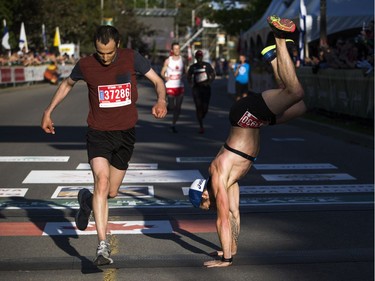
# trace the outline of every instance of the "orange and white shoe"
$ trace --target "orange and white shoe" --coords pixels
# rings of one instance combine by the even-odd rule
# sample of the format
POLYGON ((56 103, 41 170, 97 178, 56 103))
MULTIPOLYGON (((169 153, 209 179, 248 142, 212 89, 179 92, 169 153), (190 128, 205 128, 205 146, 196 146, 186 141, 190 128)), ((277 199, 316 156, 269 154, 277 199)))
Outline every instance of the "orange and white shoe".
POLYGON ((267 17, 267 21, 276 37, 283 38, 285 38, 288 33, 292 33, 295 31, 296 27, 295 23, 292 20, 284 18, 281 18, 275 15, 274 15, 267 17))

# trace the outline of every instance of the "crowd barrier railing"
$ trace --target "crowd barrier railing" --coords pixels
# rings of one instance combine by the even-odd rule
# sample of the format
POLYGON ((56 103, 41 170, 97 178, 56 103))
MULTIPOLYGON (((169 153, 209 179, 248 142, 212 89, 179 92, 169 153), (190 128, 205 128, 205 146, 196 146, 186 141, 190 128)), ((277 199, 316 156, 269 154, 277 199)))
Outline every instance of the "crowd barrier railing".
MULTIPOLYGON (((316 73, 313 72, 311 67, 301 67, 296 70, 299 79, 305 91, 305 96, 304 100, 308 108, 313 108, 322 109, 331 112, 368 119, 374 119, 374 73, 365 76, 363 70, 359 69, 321 69, 316 73)), ((276 87, 273 75, 269 73, 253 73, 252 76, 253 87, 254 91, 259 92, 276 87)))
MULTIPOLYGON (((1 66, 0 69, 0 84, 12 84, 14 85, 18 83, 25 83, 30 82, 28 83, 44 81, 44 73, 48 65, 41 65, 39 66, 26 66, 28 67, 20 66, 9 66, 11 67, 1 66)), ((74 65, 58 65, 58 68, 61 78, 65 78, 68 77, 72 69, 73 69, 74 65)))

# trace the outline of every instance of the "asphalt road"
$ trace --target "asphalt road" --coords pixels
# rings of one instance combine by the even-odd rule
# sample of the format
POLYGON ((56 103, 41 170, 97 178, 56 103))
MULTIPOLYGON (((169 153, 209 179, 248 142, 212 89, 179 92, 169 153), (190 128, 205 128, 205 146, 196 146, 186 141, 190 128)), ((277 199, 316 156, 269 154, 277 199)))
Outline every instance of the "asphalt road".
POLYGON ((226 93, 226 79, 218 79, 214 82, 210 111, 206 119, 206 133, 199 135, 192 98, 188 89, 176 134, 169 131, 170 115, 164 120, 155 120, 150 113, 155 96, 149 82, 140 80, 139 117, 136 148, 122 190, 124 195, 110 201, 110 225, 113 265, 97 268, 91 264, 97 243, 94 223, 84 232, 76 230, 73 223, 78 204, 75 198, 78 188, 92 186, 92 179, 86 163, 85 139, 87 108, 87 91, 83 83, 79 83, 53 115, 56 129, 56 136, 46 135, 39 126, 42 113, 54 93, 55 86, 42 84, 0 90, 0 244, 2 254, 0 258, 0 280, 231 280, 292 281, 297 280, 326 281, 374 281, 373 251, 374 243, 373 193, 374 189, 374 161, 373 138, 300 118, 287 124, 262 128, 261 151, 256 163, 249 173, 241 182, 241 231, 238 252, 231 267, 219 269, 207 269, 202 266, 203 262, 212 258, 209 254, 218 249, 219 243, 215 228, 215 214, 193 209, 187 199, 186 190, 196 176, 206 177, 209 163, 225 140, 229 129, 228 111, 233 101, 226 93))

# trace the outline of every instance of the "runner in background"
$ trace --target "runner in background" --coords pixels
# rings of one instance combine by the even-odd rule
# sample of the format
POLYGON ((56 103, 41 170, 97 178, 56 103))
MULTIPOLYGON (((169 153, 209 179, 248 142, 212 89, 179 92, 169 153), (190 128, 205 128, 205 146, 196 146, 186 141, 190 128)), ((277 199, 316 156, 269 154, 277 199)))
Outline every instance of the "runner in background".
POLYGON ((185 64, 183 59, 180 53, 180 47, 179 43, 175 42, 171 46, 171 53, 169 57, 165 60, 161 71, 161 75, 165 81, 166 91, 168 99, 168 111, 171 111, 173 115, 172 119, 171 130, 173 133, 177 133, 176 124, 180 116, 184 93, 184 88, 183 77, 185 73, 185 64))
POLYGON ((210 63, 203 61, 203 53, 200 49, 194 54, 197 62, 191 65, 188 70, 187 79, 189 84, 192 88, 192 93, 196 109, 196 115, 199 125, 199 133, 203 135, 204 131, 203 120, 208 112, 211 95, 211 84, 215 79, 215 72, 210 63))

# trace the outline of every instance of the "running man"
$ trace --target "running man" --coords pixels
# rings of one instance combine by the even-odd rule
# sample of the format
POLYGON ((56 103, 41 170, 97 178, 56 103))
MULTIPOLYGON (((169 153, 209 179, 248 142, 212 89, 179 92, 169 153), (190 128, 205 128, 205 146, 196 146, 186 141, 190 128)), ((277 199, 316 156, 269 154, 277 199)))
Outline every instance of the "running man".
POLYGON ((110 247, 106 234, 109 212, 107 199, 116 197, 121 184, 128 168, 128 164, 132 155, 135 141, 135 126, 138 119, 136 104, 138 96, 137 88, 136 73, 141 73, 154 84, 157 95, 157 102, 152 108, 152 113, 155 118, 164 118, 167 112, 165 87, 163 81, 151 67, 148 61, 137 52, 131 49, 120 49, 120 35, 117 29, 111 26, 100 26, 97 30, 93 42, 97 52, 90 56, 80 59, 73 69, 69 77, 62 81, 50 103, 45 110, 41 123, 41 127, 46 133, 55 134, 55 129, 51 114, 70 92, 77 81, 82 80, 87 83, 89 105, 87 143, 88 160, 90 164, 94 181, 94 190, 93 194, 87 189, 80 190, 78 196, 80 207, 75 219, 77 228, 84 231, 87 227, 92 209, 93 210, 98 238, 98 244, 94 264, 99 265, 109 264, 113 262, 110 256, 110 247))
POLYGON ((267 47, 262 53, 265 58, 269 58, 275 76, 281 88, 266 90, 260 94, 254 93, 234 103, 230 111, 229 118, 232 126, 227 140, 210 165, 208 179, 198 179, 194 181, 189 190, 189 198, 194 207, 199 207, 205 210, 216 209, 217 213, 216 226, 222 250, 215 253, 222 258, 203 263, 207 267, 225 267, 232 264, 233 256, 237 253, 240 228, 239 200, 240 192, 238 181, 248 173, 259 152, 260 146, 260 127, 266 125, 280 124, 303 114, 307 110, 303 101, 304 91, 295 73, 295 67, 287 50, 285 37, 295 31, 295 25, 290 19, 281 19, 276 16, 269 16, 267 20, 275 36, 276 45, 267 47))
POLYGON ((194 101, 196 109, 196 114, 200 129, 199 128, 199 133, 203 135, 204 131, 203 120, 208 112, 211 95, 211 84, 215 79, 216 74, 210 63, 203 61, 203 53, 200 49, 194 54, 197 62, 191 65, 188 70, 187 78, 188 82, 192 88, 192 94, 194 101))
POLYGON ((180 115, 184 94, 184 84, 182 79, 185 72, 185 65, 182 57, 180 54, 180 46, 178 42, 173 42, 171 48, 171 55, 165 60, 161 71, 161 75, 165 80, 166 91, 168 99, 168 110, 173 112, 171 130, 173 133, 177 133, 176 124, 180 115))

